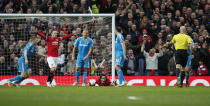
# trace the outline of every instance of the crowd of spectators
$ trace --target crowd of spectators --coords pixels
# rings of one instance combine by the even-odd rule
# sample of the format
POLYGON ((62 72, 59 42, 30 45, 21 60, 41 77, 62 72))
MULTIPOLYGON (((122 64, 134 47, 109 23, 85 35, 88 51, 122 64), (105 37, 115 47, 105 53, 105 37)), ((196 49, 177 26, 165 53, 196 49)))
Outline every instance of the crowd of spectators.
MULTIPOLYGON (((123 30, 127 51, 128 58, 125 62, 123 69, 124 73, 129 76, 160 75, 164 76, 171 75, 175 75, 174 49, 168 45, 174 35, 179 33, 179 26, 186 26, 188 35, 190 35, 194 42, 194 49, 192 57, 191 75, 210 75, 209 53, 210 53, 209 37, 210 29, 210 3, 206 0, 0 0, 0 13, 11 13, 20 14, 24 13, 31 14, 43 14, 50 13, 71 14, 90 13, 89 8, 91 8, 93 13, 115 13, 116 17, 116 26, 120 26, 123 30), (155 54, 161 54, 156 57, 155 61, 147 61, 147 58, 154 58, 155 54), (154 69, 148 68, 150 63, 158 67, 154 69), (143 52, 140 49, 144 46, 143 52)), ((6 19, 0 18, 0 33, 1 37, 0 42, 0 75, 12 75, 17 74, 17 63, 18 59, 21 55, 24 46, 32 35, 36 35, 36 31, 42 31, 46 35, 50 36, 50 32, 55 29, 59 32, 59 36, 62 36, 75 30, 83 30, 84 27, 88 27, 90 36, 93 40, 94 44, 94 48, 92 56, 90 75, 97 75, 101 73, 110 75, 111 67, 111 40, 112 36, 111 31, 111 24, 104 19, 98 19, 87 24, 71 24, 66 21, 69 19, 61 19, 67 22, 66 25, 55 21, 28 18, 22 19, 6 19)), ((71 61, 71 52, 75 39, 82 35, 79 34, 61 42, 59 50, 60 58, 57 75, 74 75, 75 63, 71 61)), ((49 69, 46 62, 46 59, 33 56, 31 65, 34 75, 46 75, 49 69)), ((37 51, 46 55, 46 44, 45 40, 41 40, 37 51)), ((82 17, 77 17, 78 22, 82 22, 82 17)))

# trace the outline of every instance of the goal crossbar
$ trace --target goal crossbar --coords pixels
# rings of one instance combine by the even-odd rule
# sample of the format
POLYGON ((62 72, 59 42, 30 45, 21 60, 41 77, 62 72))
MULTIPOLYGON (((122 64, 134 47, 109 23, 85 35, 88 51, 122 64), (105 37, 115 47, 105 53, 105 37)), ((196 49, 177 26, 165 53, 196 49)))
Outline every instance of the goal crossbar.
POLYGON ((51 16, 60 17, 65 17, 69 16, 73 17, 82 16, 106 16, 115 17, 115 14, 0 14, 1 17, 53 17, 51 16))

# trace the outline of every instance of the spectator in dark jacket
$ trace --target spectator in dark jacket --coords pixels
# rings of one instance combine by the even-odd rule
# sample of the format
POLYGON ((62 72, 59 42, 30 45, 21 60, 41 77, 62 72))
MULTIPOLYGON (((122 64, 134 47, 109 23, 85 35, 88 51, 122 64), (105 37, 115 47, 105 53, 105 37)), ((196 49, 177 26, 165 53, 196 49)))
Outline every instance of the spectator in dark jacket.
POLYGON ((168 66, 167 68, 169 61, 169 60, 171 57, 171 53, 166 47, 165 45, 162 49, 163 55, 164 56, 159 57, 158 62, 158 72, 160 76, 165 76, 169 75, 168 66))
POLYGON ((175 60, 175 56, 172 56, 169 61, 168 66, 169 75, 171 76, 175 76, 176 74, 176 70, 175 72, 176 67, 175 60))
POLYGON ((116 10, 116 4, 112 1, 114 0, 107 0, 107 2, 105 4, 101 5, 100 12, 101 13, 114 13, 116 10))
POLYGON ((125 65, 124 66, 125 68, 126 66, 125 71, 129 68, 131 72, 129 72, 133 75, 135 75, 137 67, 136 60, 136 58, 135 57, 132 49, 129 49, 128 51, 127 60, 125 60, 125 65))

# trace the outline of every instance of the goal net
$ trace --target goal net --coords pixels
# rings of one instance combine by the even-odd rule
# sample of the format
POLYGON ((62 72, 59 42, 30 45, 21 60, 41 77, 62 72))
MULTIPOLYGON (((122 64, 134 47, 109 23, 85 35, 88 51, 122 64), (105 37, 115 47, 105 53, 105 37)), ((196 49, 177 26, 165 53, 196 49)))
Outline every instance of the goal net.
MULTIPOLYGON (((18 59, 22 54, 23 49, 27 43, 31 36, 37 36, 37 32, 42 32, 46 36, 51 36, 51 32, 56 29, 58 33, 58 37, 61 37, 70 34, 74 31, 79 31, 80 33, 69 38, 61 40, 59 43, 59 57, 57 69, 56 68, 53 84, 60 85, 72 85, 75 80, 76 61, 71 61, 71 56, 74 43, 77 38, 82 36, 82 32, 84 28, 87 28, 89 32, 89 36, 93 41, 93 51, 91 55, 90 67, 87 78, 86 83, 90 80, 96 78, 102 74, 108 75, 110 79, 115 79, 114 64, 114 42, 111 42, 115 40, 114 34, 115 18, 114 14, 0 14, 0 30, 1 34, 0 47, 0 85, 4 85, 7 79, 19 74, 17 65, 18 59)), ((24 85, 29 84, 38 85, 45 85, 47 80, 47 76, 49 73, 49 67, 46 58, 40 57, 33 54, 29 59, 29 66, 32 71, 31 77, 30 77, 19 84, 24 85)), ((39 53, 46 55, 47 51, 47 43, 46 39, 39 38, 41 39, 36 48, 39 53)), ((82 81, 82 69, 80 75, 80 84, 82 81)))

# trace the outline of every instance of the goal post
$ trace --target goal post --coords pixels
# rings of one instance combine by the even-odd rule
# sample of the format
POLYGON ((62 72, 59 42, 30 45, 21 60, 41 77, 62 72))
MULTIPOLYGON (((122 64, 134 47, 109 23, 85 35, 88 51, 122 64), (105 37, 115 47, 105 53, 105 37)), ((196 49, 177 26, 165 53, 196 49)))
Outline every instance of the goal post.
MULTIPOLYGON (((10 53, 6 53, 2 55, 5 59, 5 64, 6 68, 1 69, 0 76, 14 76, 18 73, 17 67, 12 71, 16 70, 16 74, 10 70, 12 66, 7 64, 15 64, 15 59, 11 61, 11 55, 14 54, 13 58, 17 57, 16 59, 20 57, 22 50, 25 46, 18 46, 22 43, 27 42, 32 34, 37 35, 32 33, 37 27, 39 31, 43 31, 46 36, 50 36, 50 32, 53 28, 59 31, 59 36, 63 36, 68 33, 69 34, 78 29, 82 31, 85 26, 87 26, 89 31, 90 37, 96 42, 93 49, 97 46, 98 51, 94 52, 105 52, 105 56, 100 55, 97 58, 102 58, 106 61, 111 60, 110 63, 106 63, 110 70, 109 75, 112 80, 115 80, 115 68, 114 64, 115 60, 115 14, 0 14, 0 30, 3 34, 1 36, 1 46, 4 47, 4 42, 9 42, 7 50, 8 52, 10 49, 10 44, 13 49, 10 53), (111 38, 109 40, 108 35, 111 34, 111 38), (11 37, 14 37, 14 42, 13 42, 11 37), (102 47, 102 45, 106 47, 102 47)), ((62 40, 59 46, 64 49, 58 54, 65 54, 65 60, 61 57, 60 64, 64 64, 63 71, 62 75, 58 74, 57 76, 66 76, 75 77, 73 74, 67 75, 63 72, 68 72, 67 63, 69 62, 67 54, 72 53, 72 50, 68 50, 69 45, 72 46, 73 40, 81 36, 81 33, 75 37, 62 40)), ((32 61, 30 67, 39 68, 41 63, 38 61, 41 61, 39 57, 32 56, 32 61)), ((41 69, 35 69, 36 73, 33 69, 32 79, 38 76, 45 76, 48 74, 41 74, 41 69)), ((100 68, 100 71, 95 71, 96 73, 92 76, 98 76, 103 73, 100 68)), ((46 69, 48 66, 45 60, 42 61, 47 65, 42 71, 44 72, 50 68, 46 69)), ((44 47, 40 42, 38 45, 40 48, 44 47)), ((96 58, 95 55, 94 53, 90 58, 96 58)), ((95 65, 99 65, 99 63, 103 63, 100 61, 95 65)), ((91 76, 91 68, 89 72, 91 76)), ((47 77, 43 77, 45 81, 47 77)), ((76 80, 74 79, 66 79, 69 80, 76 80)), ((45 40, 45 46, 47 45, 45 40)), ((5 52, 4 49, 0 49, 5 52)), ((70 82, 67 83, 70 84, 70 82)), ((46 55, 46 50, 45 53, 46 55)), ((58 69, 61 70, 63 69, 58 69)), ((59 84, 62 85, 64 84, 59 84)))

